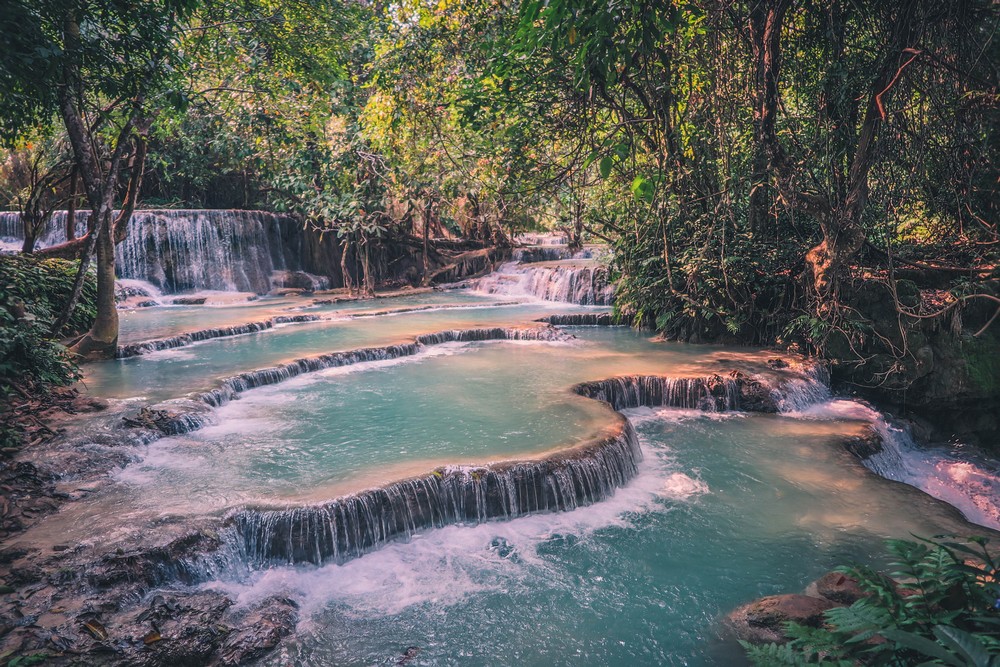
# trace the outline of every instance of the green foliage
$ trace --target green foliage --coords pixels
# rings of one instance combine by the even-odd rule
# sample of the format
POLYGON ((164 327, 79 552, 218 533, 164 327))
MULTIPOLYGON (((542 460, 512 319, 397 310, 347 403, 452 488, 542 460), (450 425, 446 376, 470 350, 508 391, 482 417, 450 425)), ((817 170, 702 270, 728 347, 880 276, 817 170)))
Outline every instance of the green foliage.
MULTIPOLYGON (((29 393, 45 392, 48 387, 69 384, 78 378, 77 369, 65 348, 50 335, 50 329, 70 293, 78 264, 62 260, 38 260, 28 256, 0 256, 0 400, 6 403, 15 386, 29 393)), ((61 336, 88 330, 96 313, 96 284, 92 278, 85 283, 80 302, 61 336)), ((5 426, 0 439, 8 442, 16 437, 16 433, 5 426)))
POLYGON ((940 538, 920 541, 887 540, 887 548, 892 557, 890 572, 883 574, 866 567, 840 568, 842 572, 856 579, 867 595, 849 607, 839 607, 827 611, 824 628, 811 628, 791 623, 785 628, 790 640, 786 645, 754 646, 744 643, 748 655, 754 663, 762 666, 822 664, 827 665, 949 665, 955 667, 995 667, 1000 663, 1000 572, 989 550, 987 538, 940 538))

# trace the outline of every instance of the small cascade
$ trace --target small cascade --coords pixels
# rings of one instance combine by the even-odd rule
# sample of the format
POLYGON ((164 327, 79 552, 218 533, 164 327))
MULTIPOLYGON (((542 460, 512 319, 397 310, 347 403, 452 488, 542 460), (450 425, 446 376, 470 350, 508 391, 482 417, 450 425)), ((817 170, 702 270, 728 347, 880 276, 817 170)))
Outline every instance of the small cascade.
POLYGON ((858 416, 863 418, 866 409, 873 429, 880 441, 880 447, 862 460, 865 466, 880 476, 913 486, 955 507, 970 521, 996 529, 1000 528, 1000 471, 994 461, 970 451, 963 451, 960 458, 943 447, 918 446, 906 426, 888 418, 872 409, 863 406, 858 416))
POLYGON ((777 412, 777 407, 766 388, 759 381, 740 373, 734 373, 727 377, 717 375, 688 378, 674 378, 655 376, 624 376, 579 384, 572 388, 574 392, 583 396, 607 402, 616 410, 641 407, 672 407, 713 412, 737 410, 746 410, 758 412, 777 412))
POLYGON ((537 266, 512 263, 505 263, 495 272, 472 282, 472 289, 490 294, 516 296, 528 296, 550 301, 573 303, 581 305, 612 305, 615 287, 609 283, 607 268, 599 265, 574 264, 537 266))
POLYGON ((282 510, 243 509, 229 517, 249 562, 255 564, 341 561, 356 557, 391 540, 412 535, 417 531, 457 523, 475 524, 494 519, 509 519, 540 512, 568 511, 606 499, 635 476, 641 455, 634 429, 622 418, 616 433, 539 460, 504 462, 474 467, 441 467, 424 476, 412 478, 338 499, 322 505, 282 510))
POLYGON ((556 233, 530 233, 520 235, 515 238, 515 241, 524 245, 533 246, 565 246, 569 243, 567 235, 556 233))
POLYGON ((825 366, 818 364, 808 364, 796 375, 785 380, 772 391, 780 413, 798 413, 813 405, 829 401, 832 396, 829 384, 829 373, 825 366))
POLYGON ((148 307, 162 305, 164 299, 162 293, 156 286, 144 281, 131 279, 118 279, 115 284, 115 297, 118 309, 126 309, 148 307))
POLYGON ((565 246, 553 245, 549 246, 531 246, 513 249, 511 256, 512 260, 521 264, 577 259, 592 259, 596 256, 593 248, 585 248, 575 251, 571 251, 565 246))
POLYGON ((870 434, 847 441, 844 446, 862 461, 864 466, 879 476, 910 485, 957 508, 970 521, 993 528, 1000 528, 1000 469, 986 458, 963 451, 960 459, 944 448, 917 445, 906 426, 886 416, 862 401, 836 398, 830 393, 828 373, 824 367, 815 365, 803 370, 798 376, 785 381, 771 392, 782 414, 801 419, 852 419, 870 424, 870 434))
POLYGON ((544 322, 552 325, 561 326, 615 326, 613 314, 609 312, 596 312, 594 313, 579 313, 555 314, 541 318, 535 321, 544 322))
POLYGON ((418 336, 413 342, 386 346, 364 348, 300 359, 283 365, 246 372, 222 380, 219 387, 197 395, 197 400, 217 408, 237 398, 242 392, 258 387, 276 384, 309 372, 375 361, 384 361, 415 355, 427 346, 453 342, 467 342, 501 340, 536 341, 562 341, 572 337, 552 327, 508 328, 494 328, 451 330, 418 336))
POLYGON ((207 340, 259 332, 271 329, 277 324, 297 323, 318 321, 320 317, 316 315, 297 315, 293 316, 278 316, 267 320, 224 327, 212 328, 189 332, 170 337, 150 340, 119 346, 116 357, 120 359, 132 357, 163 350, 176 348, 207 340))

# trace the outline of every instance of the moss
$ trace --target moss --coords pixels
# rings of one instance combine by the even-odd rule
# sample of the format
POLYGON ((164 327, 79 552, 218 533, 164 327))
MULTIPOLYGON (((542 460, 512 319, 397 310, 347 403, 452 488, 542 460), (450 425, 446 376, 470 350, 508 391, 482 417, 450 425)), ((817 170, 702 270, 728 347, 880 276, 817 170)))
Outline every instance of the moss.
POLYGON ((971 382, 983 394, 988 397, 1000 398, 1000 341, 990 335, 979 338, 971 338, 963 341, 962 350, 965 359, 967 372, 971 382))
POLYGON ((920 302, 920 293, 918 287, 913 281, 904 279, 896 281, 896 291, 898 299, 901 305, 908 307, 916 307, 920 302))

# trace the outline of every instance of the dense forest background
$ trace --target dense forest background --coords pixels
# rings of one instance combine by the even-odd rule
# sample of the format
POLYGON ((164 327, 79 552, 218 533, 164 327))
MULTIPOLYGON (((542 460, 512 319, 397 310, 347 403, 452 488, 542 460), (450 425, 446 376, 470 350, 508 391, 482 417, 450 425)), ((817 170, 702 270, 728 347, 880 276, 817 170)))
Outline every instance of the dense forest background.
MULTIPOLYGON (((1000 310, 998 291, 998 9, 990 0, 801 0, 593 1, 587 0, 442 2, 121 0, 3 0, 0 13, 0 134, 5 146, 0 171, 0 205, 22 213, 28 253, 55 209, 90 210, 91 233, 40 255, 82 260, 72 295, 81 293, 91 255, 97 263, 97 317, 76 350, 99 353, 116 344, 112 258, 133 207, 257 208, 286 212, 335 237, 352 264, 353 281, 371 290, 379 278, 366 261, 373 248, 390 243, 427 243, 428 237, 462 237, 484 248, 506 247, 517 232, 544 228, 611 245, 619 319, 679 340, 778 345, 834 359, 838 378, 890 402, 932 408, 955 421, 967 417, 966 407, 1000 406, 1000 356, 993 322, 1000 310)), ((70 297, 50 330, 62 332, 77 300, 70 297)))

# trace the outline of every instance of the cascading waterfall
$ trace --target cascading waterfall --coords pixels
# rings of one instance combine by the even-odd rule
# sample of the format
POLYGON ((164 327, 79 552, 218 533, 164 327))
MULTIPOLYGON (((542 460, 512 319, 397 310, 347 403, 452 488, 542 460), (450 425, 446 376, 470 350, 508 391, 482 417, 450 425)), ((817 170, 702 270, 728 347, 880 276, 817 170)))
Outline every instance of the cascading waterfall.
POLYGON ((610 283, 606 267, 576 263, 564 265, 524 265, 512 262, 503 265, 495 272, 472 282, 471 289, 491 294, 517 296, 529 296, 550 301, 565 302, 583 305, 612 305, 615 287, 610 283))
POLYGON ((615 410, 642 407, 672 407, 717 412, 743 409, 758 412, 777 412, 777 406, 770 398, 770 394, 757 379, 738 373, 734 373, 727 377, 716 375, 702 377, 678 378, 655 376, 625 376, 584 383, 574 386, 573 391, 577 394, 609 403, 615 410))
POLYGON ((514 240, 525 245, 534 246, 544 245, 545 246, 566 246, 568 243, 568 237, 563 234, 553 233, 537 233, 533 234, 521 234, 514 240))
POLYGON ((532 263, 576 259, 593 259, 596 253, 590 248, 585 248, 575 251, 570 251, 568 247, 553 245, 551 246, 532 246, 514 249, 511 255, 513 261, 521 263, 532 263))
MULTIPOLYGON (((129 220, 126 238, 118 247, 116 269, 118 277, 148 282, 166 294, 197 290, 212 290, 266 293, 274 286, 313 290, 329 287, 329 278, 303 272, 303 237, 300 225, 284 216, 262 211, 225 210, 139 210, 129 220)), ((36 245, 41 248, 65 242, 66 211, 57 211, 36 245)), ((23 233, 18 213, 4 212, 0 214, 0 237, 7 243, 20 243, 23 233)), ((78 211, 76 215, 76 236, 86 234, 89 211, 78 211)))
POLYGON ((609 312, 596 312, 594 313, 578 313, 556 314, 551 315, 535 320, 558 326, 615 326, 613 314, 609 312))
POLYGON ((295 315, 293 316, 277 316, 268 320, 248 323, 225 327, 205 329, 165 338, 149 340, 136 343, 119 346, 116 355, 118 359, 133 357, 158 351, 186 346, 198 342, 218 338, 254 333, 271 329, 278 324, 313 322, 321 318, 317 315, 295 315))
POLYGON ((417 531, 457 523, 478 523, 497 518, 509 519, 540 512, 566 511, 604 500, 635 476, 641 455, 634 429, 620 416, 615 432, 584 445, 535 461, 504 462, 474 467, 441 467, 424 476, 413 478, 337 499, 323 505, 274 510, 242 509, 229 517, 247 558, 252 564, 340 561, 356 557, 391 540, 412 535, 417 531))
POLYGON ((829 375, 823 367, 817 365, 805 370, 799 377, 788 380, 772 392, 781 414, 804 419, 854 419, 868 423, 879 444, 855 452, 867 468, 882 477, 910 485, 957 508, 971 521, 987 526, 1000 527, 1000 469, 985 457, 977 457, 973 452, 963 452, 961 460, 943 448, 922 446, 915 442, 908 428, 860 401, 834 398, 829 390, 829 375))

